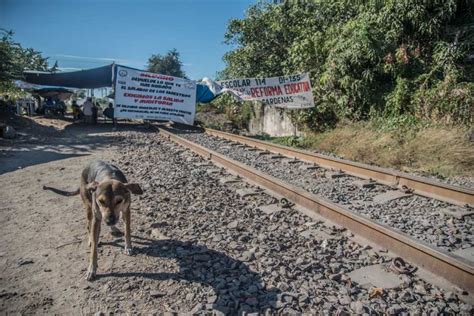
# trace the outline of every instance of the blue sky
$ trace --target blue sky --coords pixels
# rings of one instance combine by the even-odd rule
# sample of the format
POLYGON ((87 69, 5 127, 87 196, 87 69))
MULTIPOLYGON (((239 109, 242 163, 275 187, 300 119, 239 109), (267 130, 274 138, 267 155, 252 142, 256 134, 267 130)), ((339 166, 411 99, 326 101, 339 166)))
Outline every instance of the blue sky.
POLYGON ((233 18, 242 18, 246 10, 255 0, 135 0, 0 0, 0 28, 15 31, 14 40, 21 43, 23 47, 32 47, 42 52, 44 56, 50 57, 51 65, 57 60, 63 70, 69 70, 92 68, 108 64, 114 60, 119 64, 144 69, 148 58, 153 54, 163 54, 175 47, 180 53, 186 74, 192 79, 199 79, 205 76, 215 78, 216 71, 222 70, 224 66, 222 57, 231 47, 223 43, 227 22, 233 18))

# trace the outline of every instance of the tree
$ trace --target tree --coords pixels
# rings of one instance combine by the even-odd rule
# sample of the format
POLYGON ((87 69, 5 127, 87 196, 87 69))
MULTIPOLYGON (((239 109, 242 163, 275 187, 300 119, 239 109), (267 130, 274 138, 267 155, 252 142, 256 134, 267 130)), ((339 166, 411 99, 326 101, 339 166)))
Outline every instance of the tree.
POLYGON ((224 57, 225 68, 218 76, 223 79, 249 77, 270 77, 305 72, 310 72, 316 108, 298 111, 298 121, 313 129, 324 129, 344 119, 359 120, 380 116, 391 118, 399 116, 409 116, 418 119, 469 123, 474 123, 474 43, 473 29, 474 11, 474 2, 466 0, 427 1, 395 0, 379 1, 329 0, 287 1, 262 1, 250 7, 243 19, 233 19, 228 23, 225 42, 233 47, 224 57))
POLYGON ((40 52, 37 51, 32 48, 23 48, 20 43, 15 42, 13 39, 13 31, 8 31, 4 29, 0 29, 0 33, 2 37, 0 41, 0 90, 3 92, 9 91, 14 88, 12 80, 23 78, 23 72, 26 70, 35 70, 44 71, 48 70, 47 58, 43 57, 40 52))
POLYGON ((176 49, 172 49, 164 56, 159 54, 153 55, 149 58, 147 67, 148 71, 156 73, 178 77, 187 78, 182 68, 182 63, 180 60, 180 54, 176 49))

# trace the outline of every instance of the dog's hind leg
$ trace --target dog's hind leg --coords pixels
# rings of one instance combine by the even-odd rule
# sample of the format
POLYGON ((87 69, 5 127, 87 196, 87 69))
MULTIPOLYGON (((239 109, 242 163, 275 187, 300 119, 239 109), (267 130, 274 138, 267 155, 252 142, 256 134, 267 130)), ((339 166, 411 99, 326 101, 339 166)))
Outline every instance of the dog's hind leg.
POLYGON ((90 235, 91 239, 91 250, 88 270, 86 274, 86 279, 89 281, 93 280, 96 274, 97 268, 97 248, 100 234, 101 220, 94 217, 92 220, 91 224, 91 231, 90 235))
POLYGON ((123 213, 123 217, 125 226, 125 253, 128 255, 132 255, 133 251, 132 245, 131 242, 131 229, 130 224, 131 226, 130 212, 130 208, 129 208, 123 213))

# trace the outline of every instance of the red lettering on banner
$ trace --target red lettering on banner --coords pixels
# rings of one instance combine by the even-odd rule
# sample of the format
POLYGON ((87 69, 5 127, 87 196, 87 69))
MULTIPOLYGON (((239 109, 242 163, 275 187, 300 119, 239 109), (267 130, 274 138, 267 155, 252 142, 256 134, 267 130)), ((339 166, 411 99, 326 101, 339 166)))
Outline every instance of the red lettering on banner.
POLYGON ((294 83, 286 84, 284 85, 285 93, 289 95, 290 94, 295 94, 310 91, 310 86, 308 82, 300 82, 298 83, 294 83))
POLYGON ((140 73, 140 77, 155 78, 163 80, 173 81, 175 79, 172 77, 158 74, 148 73, 140 73))
POLYGON ((265 97, 270 96, 275 96, 282 95, 283 93, 280 87, 281 86, 272 86, 268 87, 263 87, 251 88, 250 91, 253 98, 265 97))
POLYGON ((125 97, 137 98, 146 99, 150 99, 154 97, 151 95, 138 94, 132 93, 128 93, 126 92, 122 95, 125 97))

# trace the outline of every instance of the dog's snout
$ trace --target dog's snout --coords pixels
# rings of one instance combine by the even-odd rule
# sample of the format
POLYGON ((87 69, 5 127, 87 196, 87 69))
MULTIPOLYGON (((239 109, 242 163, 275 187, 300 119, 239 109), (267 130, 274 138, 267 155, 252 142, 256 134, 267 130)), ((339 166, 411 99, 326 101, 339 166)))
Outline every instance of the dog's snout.
POLYGON ((116 217, 112 215, 105 218, 105 223, 108 225, 115 225, 117 221, 116 217))

